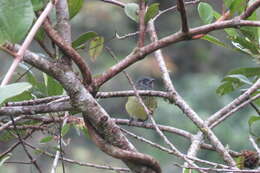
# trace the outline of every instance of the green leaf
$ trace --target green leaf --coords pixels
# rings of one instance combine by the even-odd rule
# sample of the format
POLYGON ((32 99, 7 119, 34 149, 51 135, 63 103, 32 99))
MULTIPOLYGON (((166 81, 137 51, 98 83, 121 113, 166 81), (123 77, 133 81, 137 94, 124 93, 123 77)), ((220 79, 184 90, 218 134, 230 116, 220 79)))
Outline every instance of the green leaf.
POLYGON ((138 17, 139 5, 135 3, 127 3, 124 8, 124 11, 127 16, 131 19, 138 23, 138 17))
POLYGON ((11 154, 7 154, 9 155, 5 155, 4 157, 0 158, 0 168, 11 156, 11 154))
MULTIPOLYGON (((257 99, 252 102, 256 105, 254 106, 257 106, 259 110, 260 108, 260 98, 257 99)), ((251 95, 252 97, 257 95, 260 94, 260 89, 259 89, 251 95)))
POLYGON ((229 72, 227 76, 222 80, 222 84, 218 87, 216 92, 221 95, 223 95, 233 91, 238 88, 246 84, 247 85, 251 86, 253 83, 254 79, 255 79, 259 78, 260 74, 260 68, 258 67, 253 67, 251 68, 241 68, 235 69, 229 72))
POLYGON ((89 138, 89 136, 88 129, 85 127, 83 127, 79 130, 81 130, 85 137, 89 138))
POLYGON ((43 76, 44 76, 44 80, 47 91, 47 95, 49 96, 60 95, 63 93, 63 88, 60 83, 59 83, 54 79, 50 76, 44 73, 43 76))
POLYGON ((35 37, 36 40, 43 41, 45 37, 45 32, 43 28, 42 27, 40 28, 39 29, 36 34, 35 37))
POLYGON ((70 16, 70 20, 71 19, 79 12, 83 5, 84 1, 85 0, 67 0, 68 4, 69 12, 70 16))
POLYGON ((231 4, 235 1, 233 0, 224 0, 224 5, 228 8, 230 8, 231 4))
POLYGON ((232 83, 228 82, 224 82, 216 89, 216 93, 222 96, 233 91, 234 91, 234 87, 233 87, 232 83))
MULTIPOLYGON (((239 14, 244 11, 244 10, 246 7, 246 1, 244 0, 233 0, 233 1, 229 6, 230 11, 232 15, 236 12, 238 12, 238 14, 239 14)), ((232 0, 228 0, 230 1, 232 0)))
POLYGON ((184 168, 184 173, 197 173, 199 172, 193 169, 188 168, 184 168))
POLYGON ((33 4, 33 9, 34 11, 38 11, 42 9, 44 6, 43 0, 31 0, 32 6, 33 4))
POLYGON ((190 173, 191 170, 187 168, 185 168, 184 171, 184 173, 190 173))
POLYGON ((145 18, 144 16, 145 23, 148 23, 150 19, 154 18, 158 13, 159 11, 159 5, 161 4, 157 3, 154 3, 150 5, 146 13, 145 14, 145 18))
MULTIPOLYGON (((26 78, 29 83, 32 84, 33 87, 31 93, 32 95, 38 98, 40 98, 48 96, 48 90, 46 85, 45 84, 45 78, 43 83, 41 80, 38 80, 33 72, 33 71, 30 70, 26 75, 26 78)), ((44 75, 44 73, 40 73, 43 75, 43 79, 45 74, 44 75)))
POLYGON ((229 75, 232 74, 240 74, 245 76, 249 78, 250 77, 260 77, 260 67, 254 67, 250 68, 238 68, 233 70, 228 73, 229 75))
POLYGON ((81 35, 75 40, 72 42, 72 47, 76 49, 80 48, 83 44, 92 39, 95 37, 99 36, 98 35, 96 32, 90 31, 91 32, 87 32, 81 35))
POLYGON ((208 24, 211 23, 214 17, 213 12, 214 14, 214 11, 212 7, 208 3, 202 2, 200 4, 199 2, 198 9, 199 15, 202 20, 204 24, 208 24))
POLYGON ((71 126, 68 124, 66 124, 62 127, 61 132, 61 136, 63 137, 67 134, 70 129, 71 126))
POLYGON ((47 143, 53 140, 53 136, 49 136, 42 138, 40 141, 40 143, 47 143))
POLYGON ((238 82, 237 83, 239 82, 245 84, 252 85, 252 83, 246 76, 239 74, 232 74, 234 75, 229 75, 224 78, 224 81, 238 82))
POLYGON ((7 41, 9 41, 15 43, 21 41, 25 36, 29 30, 33 22, 34 17, 34 13, 33 8, 31 1, 27 0, 1 0, 0 3, 0 44, 2 44, 7 41))
POLYGON ((88 51, 92 61, 94 62, 98 56, 102 53, 104 42, 104 38, 100 36, 99 36, 97 37, 96 37, 90 41, 89 50, 90 51, 88 51))
POLYGON ((239 35, 235 29, 231 28, 227 28, 223 30, 228 34, 228 36, 231 38, 235 37, 234 38, 237 36, 239 36, 239 35))
POLYGON ((5 101, 9 100, 9 102, 12 98, 16 97, 19 97, 20 94, 22 98, 22 94, 24 94, 24 93, 32 88, 32 85, 30 83, 24 82, 20 82, 22 83, 17 83, 6 85, 2 87, 0 87, 0 105, 4 103, 5 101))
POLYGON ((260 117, 258 116, 251 116, 249 120, 248 119, 248 124, 251 129, 252 124, 255 123, 255 122, 260 120, 260 117))
POLYGON ((242 50, 247 51, 251 51, 248 53, 255 54, 259 54, 258 45, 257 45, 252 42, 248 40, 243 37, 235 36, 237 37, 232 38, 232 41, 236 43, 235 44, 233 43, 234 46, 242 50), (237 45, 238 44, 240 45, 237 45))
POLYGON ((240 29, 241 33, 251 41, 256 42, 258 41, 258 31, 257 27, 241 27, 240 29))
POLYGON ((254 133, 252 127, 253 124, 260 120, 260 117, 258 116, 251 116, 248 121, 249 128, 250 134, 256 137, 258 137, 257 134, 254 133))
POLYGON ((214 10, 213 12, 213 16, 214 16, 216 20, 220 18, 221 16, 221 14, 214 10))
POLYGON ((222 42, 217 38, 211 35, 208 34, 204 36, 203 35, 202 39, 208 41, 209 41, 209 42, 214 44, 225 48, 231 49, 233 48, 231 48, 222 42))
MULTIPOLYGON (((9 131, 5 131, 1 133, 0 134, 0 142, 8 142, 12 140, 17 138, 16 133, 17 135, 17 131, 11 130, 7 130, 9 131)), ((18 130, 19 135, 22 137, 26 135, 26 130, 18 130)))
POLYGON ((239 169, 244 169, 244 163, 243 165, 245 158, 244 156, 238 156, 240 157, 236 157, 235 160, 236 164, 239 169))

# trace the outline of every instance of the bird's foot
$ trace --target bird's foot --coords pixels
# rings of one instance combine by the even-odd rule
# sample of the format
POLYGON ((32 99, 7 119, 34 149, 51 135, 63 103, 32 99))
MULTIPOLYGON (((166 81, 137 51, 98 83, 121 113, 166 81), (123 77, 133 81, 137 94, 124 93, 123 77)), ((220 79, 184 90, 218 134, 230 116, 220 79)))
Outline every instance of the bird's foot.
POLYGON ((135 121, 134 118, 130 118, 129 123, 128 121, 128 126, 132 126, 133 122, 135 121))

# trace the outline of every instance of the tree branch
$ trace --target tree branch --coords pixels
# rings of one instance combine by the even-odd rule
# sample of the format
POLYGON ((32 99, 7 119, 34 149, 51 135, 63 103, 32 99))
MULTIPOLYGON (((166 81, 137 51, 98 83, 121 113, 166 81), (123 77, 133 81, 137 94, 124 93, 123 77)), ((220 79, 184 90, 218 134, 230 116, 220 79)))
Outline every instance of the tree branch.
POLYGON ((83 58, 81 57, 77 51, 76 51, 60 36, 59 35, 52 27, 49 21, 47 20, 45 20, 43 24, 43 26, 46 32, 49 36, 62 51, 75 62, 80 70, 83 78, 84 85, 87 86, 91 84, 92 80, 91 72, 88 66, 85 62, 83 58))
POLYGON ((182 27, 182 32, 184 33, 188 33, 189 30, 187 18, 185 7, 183 0, 177 0, 177 8, 180 13, 181 17, 182 27))
POLYGON ((28 48, 32 41, 37 31, 40 27, 45 19, 48 15, 55 4, 55 1, 51 2, 49 2, 43 12, 37 20, 33 26, 29 33, 26 37, 22 45, 18 51, 13 62, 1 84, 1 87, 5 85, 10 81, 13 74, 16 68, 20 62, 23 58, 25 52, 27 48, 28 48))
POLYGON ((146 4, 145 0, 139 0, 139 34, 138 47, 140 48, 144 46, 145 38, 145 32, 146 28, 145 30, 146 27, 144 18, 146 9, 146 4))
MULTIPOLYGON (((56 5, 56 12, 57 24, 57 28, 58 32, 60 35, 64 40, 64 41, 70 45, 71 45, 71 27, 69 23, 69 19, 70 19, 68 7, 67 0, 59 0, 56 5)), ((62 59, 65 63, 71 65, 71 59, 69 57, 63 56, 62 59)))
POLYGON ((246 19, 251 16, 254 11, 260 6, 260 0, 256 0, 255 2, 244 11, 244 13, 243 13, 238 17, 241 19, 246 19))

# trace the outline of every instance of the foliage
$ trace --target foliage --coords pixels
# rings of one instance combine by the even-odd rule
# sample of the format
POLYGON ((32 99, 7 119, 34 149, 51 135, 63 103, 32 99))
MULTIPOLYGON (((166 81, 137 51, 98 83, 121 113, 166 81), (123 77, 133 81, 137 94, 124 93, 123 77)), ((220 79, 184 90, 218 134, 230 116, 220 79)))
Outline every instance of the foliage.
MULTIPOLYGON (((5 103, 12 102, 43 98, 53 96, 67 95, 64 88, 68 89, 53 77, 52 71, 48 72, 34 71, 26 65, 19 65, 24 74, 19 76, 13 84, 7 85, 0 88, 0 106, 4 106, 5 103)), ((108 36, 113 39, 108 40, 106 34, 110 31, 99 32, 111 22, 107 21, 111 18, 116 18, 116 12, 112 10, 107 14, 96 6, 93 10, 99 11, 93 15, 100 16, 107 23, 102 25, 99 29, 89 27, 86 31, 82 32, 72 43, 72 48, 83 54, 90 58, 91 70, 96 70, 99 65, 102 66, 102 74, 106 74, 103 69, 115 62, 113 59, 109 61, 103 47, 111 46, 119 53, 119 60, 125 52, 121 53, 121 46, 130 51, 130 39, 114 42, 119 36, 108 36), (88 49, 82 53, 82 49, 88 49)), ((48 1, 42 0, 11 0, 0 2, 0 44, 2 45, 7 42, 19 43, 23 40, 30 29, 36 17, 35 12, 43 10, 48 1)), ((260 63, 260 49, 259 45, 260 39, 258 27, 246 26, 240 26, 236 28, 227 28, 223 30, 226 40, 218 35, 203 33, 194 37, 188 35, 186 39, 201 39, 227 50, 250 57, 253 63, 260 63)), ((75 114, 68 118, 68 123, 61 127, 62 121, 56 122, 53 119, 64 118, 51 113, 36 115, 42 118, 42 122, 39 120, 24 120, 16 124, 21 128, 26 127, 43 129, 47 133, 42 133, 39 137, 38 143, 45 147, 57 142, 57 139, 61 138, 62 143, 71 144, 64 142, 64 138, 74 138, 69 133, 77 133, 79 137, 83 133, 89 140, 89 132, 85 125, 83 120, 78 118, 75 114), (52 121, 53 124, 49 125, 47 121, 52 121)), ((180 79, 176 85, 180 93, 184 95, 195 109, 205 106, 204 110, 199 110, 198 113, 204 119, 209 114, 220 106, 209 94, 212 80, 210 75, 203 76, 199 79, 190 74, 191 78, 181 77, 187 81, 181 85, 180 79), (207 90, 199 90, 202 85, 207 85, 207 90)), ((231 69, 223 78, 216 90, 216 93, 224 98, 235 93, 243 93, 249 89, 260 77, 260 68, 256 66, 242 67, 242 65, 238 68, 231 69)), ((199 128, 196 126, 184 116, 186 109, 184 113, 176 111, 179 107, 170 105, 164 101, 160 100, 162 109, 158 114, 166 115, 177 114, 174 120, 167 116, 155 117, 161 123, 189 131, 196 132, 199 128)), ((223 16, 211 3, 200 2, 196 9, 199 16, 203 24, 218 24, 223 16)), ((225 10, 229 10, 229 19, 234 16, 243 14, 247 6, 255 1, 250 0, 248 4, 243 0, 224 0, 225 10)), ((153 3, 146 1, 147 5, 144 19, 147 26, 158 14, 156 20, 162 23, 160 7, 165 7, 166 2, 153 3)), ((126 16, 119 16, 123 18, 127 17, 134 21, 132 25, 137 28, 139 17, 139 4, 131 2, 125 4, 123 11, 126 16)), ((70 20, 83 20, 76 17, 84 6, 84 0, 67 0, 69 9, 70 20)), ((260 120, 259 115, 251 114, 248 121, 248 134, 253 135, 258 143, 259 141, 259 135, 256 128, 260 120)), ((46 52, 42 53, 37 53, 40 57, 51 62, 59 63, 59 60, 65 55, 63 51, 57 51, 57 47, 48 45, 46 49, 51 50, 57 59, 51 59, 46 56, 46 52)), ((9 129, 0 133, 0 141, 5 143, 17 138, 14 129, 9 129)), ((138 70, 144 70, 148 67, 156 76, 160 76, 150 61, 134 69, 132 73, 138 76, 138 70)), ((35 39, 45 44, 49 40, 44 30, 40 27, 35 39)), ((106 83, 103 89, 115 89, 123 87, 118 79, 116 82, 106 83)), ((104 107, 108 106, 111 111, 120 111, 124 106, 115 102, 117 109, 115 109, 109 104, 101 105, 104 107)), ((131 53, 144 53, 143 58, 149 59, 150 54, 147 50, 137 49, 131 53)), ((246 21, 258 21, 259 17, 256 10, 246 21)), ((173 69, 177 66, 174 61, 165 51, 165 59, 170 59, 168 64, 171 64, 173 69)), ((12 157, 8 155, 0 158, 0 166, 5 162, 12 157)), ((156 136, 149 132, 144 133, 148 136, 153 136, 157 143, 163 142, 156 136)), ((257 110, 260 106, 260 98, 252 102, 257 110)), ((17 130, 22 137, 25 137, 28 132, 27 130, 17 130)), ((186 152, 185 146, 178 141, 174 141, 186 152)), ((192 172, 196 173, 198 171, 191 169, 184 169, 184 172, 192 172)), ((259 89, 253 93, 248 97, 252 97, 260 93, 259 89)), ((54 146, 55 151, 64 151, 58 146, 54 146)), ((161 156, 157 150, 153 155, 160 158, 161 156)), ((173 20, 166 20, 167 25, 171 25, 173 20)), ((229 63, 229 59, 225 59, 221 64, 229 63)), ((95 79, 101 75, 99 73, 92 76, 95 79)), ((5 119, 0 119, 1 123, 8 123, 5 119)), ((169 35, 164 41, 170 43, 169 35)), ((56 20, 51 19, 53 26, 55 26, 56 20)), ((80 103, 71 102, 75 107, 80 103)), ((199 67, 199 63, 193 60, 195 65, 199 67)), ((160 32, 163 28, 157 27, 160 32)), ((185 60, 186 64, 192 63, 185 60)), ((154 49, 152 46, 146 49, 154 49)), ((244 159, 238 158, 239 162, 244 159)), ((166 33, 162 32, 160 37, 166 33)), ((158 44, 163 43, 163 41, 159 41, 158 44)), ((98 98, 96 104, 100 103, 98 98)), ((80 113, 78 109, 74 112, 80 113)), ((81 75, 76 76, 81 79, 81 75)), ((181 32, 175 32, 176 35, 181 32)), ((48 104, 52 104, 51 100, 48 104)), ((125 59, 119 62, 122 63, 125 59)), ((61 100, 54 100, 58 102, 61 100)))
POLYGON ((6 1, 6 0, 0 2, 0 21, 1 25, 0 34, 0 45, 7 41, 9 41, 15 43, 20 41, 23 39, 30 28, 32 24, 34 17, 33 7, 31 2, 27 0, 10 0, 6 1))

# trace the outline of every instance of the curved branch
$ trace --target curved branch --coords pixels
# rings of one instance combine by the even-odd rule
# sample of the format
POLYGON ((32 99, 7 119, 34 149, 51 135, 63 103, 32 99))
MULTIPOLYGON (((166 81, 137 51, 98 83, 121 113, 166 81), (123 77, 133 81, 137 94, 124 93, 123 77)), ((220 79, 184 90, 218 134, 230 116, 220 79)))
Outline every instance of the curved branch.
MULTIPOLYGON (((36 67, 49 74, 62 84, 62 85, 67 92, 71 99, 70 102, 72 105, 73 109, 78 111, 82 113, 85 123, 90 122, 98 133, 101 134, 105 141, 116 147, 126 150, 131 151, 136 151, 135 147, 130 143, 120 130, 120 129, 112 120, 108 114, 95 99, 85 87, 78 78, 75 73, 70 70, 70 68, 65 65, 61 67, 57 66, 61 64, 56 64, 28 51, 27 50, 24 60, 28 63, 36 67)), ((139 170, 146 169, 148 165, 138 164, 134 164, 131 160, 123 160, 129 167, 132 170, 139 170)), ((6 45, 6 49, 7 48, 14 51, 19 47, 18 46, 6 45)), ((153 171, 149 171, 152 173, 153 171)))
MULTIPOLYGON (((101 150, 115 158, 117 158, 123 160, 134 162, 136 164, 142 164, 147 165, 147 168, 142 170, 143 173, 148 173, 153 171, 157 173, 161 173, 161 169, 159 163, 154 159, 148 155, 147 155, 133 151, 130 151, 116 147, 108 143, 100 136, 97 133, 90 123, 86 123, 88 130, 90 136, 95 143, 101 150)), ((139 172, 141 171, 137 169, 133 171, 139 172)))
POLYGON ((76 51, 60 36, 59 35, 52 27, 49 21, 47 20, 45 20, 43 24, 43 26, 46 32, 49 36, 62 51, 76 63, 82 74, 85 86, 89 85, 92 81, 92 77, 90 69, 78 52, 76 51))
POLYGON ((204 34, 208 33, 212 31, 228 28, 234 28, 242 26, 260 26, 260 22, 259 21, 255 21, 239 20, 239 18, 235 18, 235 19, 223 21, 198 27, 191 29, 190 29, 188 33, 178 32, 169 36, 167 36, 155 42, 153 42, 143 47, 138 49, 134 49, 130 54, 113 66, 111 67, 97 78, 95 78, 95 84, 96 86, 100 86, 107 81, 131 65, 142 59, 147 55, 159 49, 170 45, 171 44, 186 40, 187 38, 187 34, 191 37, 200 34, 204 34))

